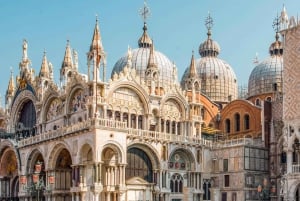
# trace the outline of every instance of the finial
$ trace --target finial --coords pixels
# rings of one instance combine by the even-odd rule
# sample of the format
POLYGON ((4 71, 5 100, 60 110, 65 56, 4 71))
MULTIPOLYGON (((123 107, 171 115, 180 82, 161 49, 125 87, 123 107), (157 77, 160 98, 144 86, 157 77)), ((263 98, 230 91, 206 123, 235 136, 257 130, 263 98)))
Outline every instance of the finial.
POLYGON ((13 74, 13 68, 11 66, 10 69, 11 77, 13 74))
POLYGON ((211 29, 213 26, 213 20, 211 16, 210 17, 210 12, 208 12, 208 15, 205 21, 205 25, 208 31, 207 35, 210 37, 211 33, 211 29))
POLYGON ((253 64, 257 65, 259 62, 258 57, 258 53, 256 51, 255 58, 253 60, 253 64))
POLYGON ((96 23, 98 23, 98 14, 94 15, 96 16, 96 23))
POLYGON ((45 47, 43 52, 44 56, 46 56, 46 52, 45 47))
POLYGON ((144 0, 144 4, 143 8, 140 9, 139 12, 144 22, 145 25, 146 21, 150 15, 151 14, 150 11, 149 7, 147 5, 146 0, 144 0))
POLYGON ((273 23, 273 25, 272 25, 275 32, 279 32, 280 24, 280 19, 278 13, 277 14, 277 15, 274 20, 273 23))
POLYGON ((279 40, 279 36, 278 32, 279 34, 280 24, 280 19, 278 13, 277 14, 277 15, 274 20, 273 23, 273 25, 272 25, 275 32, 276 32, 276 36, 275 37, 277 42, 279 40))

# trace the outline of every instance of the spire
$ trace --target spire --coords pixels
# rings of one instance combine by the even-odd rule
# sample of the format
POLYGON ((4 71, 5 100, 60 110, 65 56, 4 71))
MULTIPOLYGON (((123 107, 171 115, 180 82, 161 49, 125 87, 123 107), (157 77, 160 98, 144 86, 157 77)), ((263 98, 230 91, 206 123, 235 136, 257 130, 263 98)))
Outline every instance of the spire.
POLYGON ((191 78, 195 78, 197 76, 197 72, 195 64, 194 54, 194 50, 192 53, 192 55, 191 62, 189 70, 189 76, 187 77, 191 78))
POLYGON ((283 10, 282 8, 281 14, 279 18, 280 28, 280 30, 284 30, 288 28, 289 22, 289 18, 287 14, 287 12, 284 4, 283 6, 283 10))
POLYGON ((150 50, 148 62, 147 69, 157 69, 157 65, 155 61, 154 52, 154 44, 152 44, 152 47, 151 45, 150 50))
POLYGON ((272 27, 273 26, 275 33, 276 31, 275 38, 275 42, 272 43, 269 49, 269 52, 271 56, 276 55, 282 55, 283 53, 283 46, 281 42, 279 40, 279 34, 280 24, 281 26, 280 18, 277 13, 277 17, 274 19, 273 23, 272 27))
POLYGON ((12 96, 14 92, 15 88, 15 84, 13 74, 12 67, 11 69, 11 74, 8 87, 7 91, 7 95, 11 95, 12 96))
POLYGON ((62 69, 67 67, 72 68, 73 66, 73 62, 72 57, 70 44, 69 40, 67 40, 67 44, 65 52, 64 59, 62 63, 62 69))
POLYGON ((143 8, 140 9, 140 14, 143 19, 144 23, 143 30, 143 34, 138 41, 138 44, 140 48, 147 48, 152 46, 152 41, 148 34, 147 33, 147 22, 146 24, 147 19, 150 15, 150 10, 146 3, 146 1, 144 1, 144 5, 143 8))
POLYGON ((98 16, 96 16, 96 22, 93 35, 92 42, 90 46, 90 58, 93 58, 94 54, 93 52, 95 51, 97 59, 96 58, 97 64, 97 66, 99 66, 101 57, 102 56, 104 52, 104 48, 103 47, 101 38, 100 31, 98 23, 98 16))
POLYGON ((49 78, 50 76, 49 72, 50 73, 47 59, 46 55, 46 51, 44 51, 43 59, 42 62, 40 71, 39 76, 41 77, 45 77, 49 78))

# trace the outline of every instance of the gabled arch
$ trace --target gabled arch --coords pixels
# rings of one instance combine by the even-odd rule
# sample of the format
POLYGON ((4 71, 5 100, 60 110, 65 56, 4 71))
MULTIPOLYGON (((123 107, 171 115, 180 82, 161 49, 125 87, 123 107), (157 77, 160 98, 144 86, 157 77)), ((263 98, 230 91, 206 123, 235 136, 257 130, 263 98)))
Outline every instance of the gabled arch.
POLYGON ((123 151, 122 145, 117 142, 113 141, 107 141, 104 146, 99 148, 97 151, 97 156, 96 160, 98 161, 102 161, 103 159, 103 155, 102 155, 104 150, 108 148, 112 149, 118 156, 118 161, 116 162, 121 163, 126 163, 126 159, 124 149, 123 151))

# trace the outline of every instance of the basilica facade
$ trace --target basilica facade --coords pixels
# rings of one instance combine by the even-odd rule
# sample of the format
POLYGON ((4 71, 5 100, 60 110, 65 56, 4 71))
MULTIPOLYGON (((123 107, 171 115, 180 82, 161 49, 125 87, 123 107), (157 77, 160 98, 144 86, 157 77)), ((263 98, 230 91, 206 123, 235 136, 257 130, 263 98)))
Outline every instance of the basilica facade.
MULTIPOLYGON (((177 67, 167 56, 157 50, 148 34, 148 29, 146 20, 136 49, 128 48, 127 53, 116 62, 108 80, 106 69, 106 56, 97 19, 87 57, 87 75, 78 71, 78 53, 71 48, 71 43, 67 41, 65 52, 60 70, 60 83, 55 83, 53 66, 44 53, 38 75, 31 66, 28 43, 24 39, 22 47, 23 52, 17 76, 11 75, 5 98, 6 106, 0 109, 0 200, 95 201, 211 201, 270 200, 300 200, 299 115, 298 78, 300 61, 300 27, 294 17, 289 18, 284 7, 279 17, 274 41, 269 48, 270 56, 257 64, 250 75, 247 95, 245 99, 238 98, 238 79, 229 63, 219 58, 220 46, 213 38, 211 30, 213 24, 207 23, 207 39, 199 45, 199 56, 193 53, 182 78, 178 80, 177 67)), ((208 15, 208 23, 212 20, 208 15)))

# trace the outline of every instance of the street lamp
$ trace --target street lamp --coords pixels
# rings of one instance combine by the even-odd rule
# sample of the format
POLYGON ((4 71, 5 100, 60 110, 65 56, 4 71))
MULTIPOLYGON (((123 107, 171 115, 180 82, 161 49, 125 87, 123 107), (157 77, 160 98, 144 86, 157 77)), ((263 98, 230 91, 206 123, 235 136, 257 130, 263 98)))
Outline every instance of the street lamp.
POLYGON ((264 178, 263 183, 263 185, 259 184, 257 188, 258 196, 260 201, 269 201, 271 198, 272 196, 273 198, 276 193, 276 188, 274 183, 272 181, 271 183, 271 187, 268 186, 268 182, 267 178, 264 178))
POLYGON ((42 174, 41 176, 42 166, 42 162, 38 161, 37 162, 35 165, 35 169, 33 175, 32 173, 32 178, 33 184, 28 186, 27 189, 28 192, 37 192, 37 201, 41 200, 40 199, 40 191, 51 191, 51 190, 50 186, 54 184, 55 180, 54 176, 53 175, 49 175, 48 178, 48 184, 49 182, 48 188, 45 184, 44 178, 42 174))

